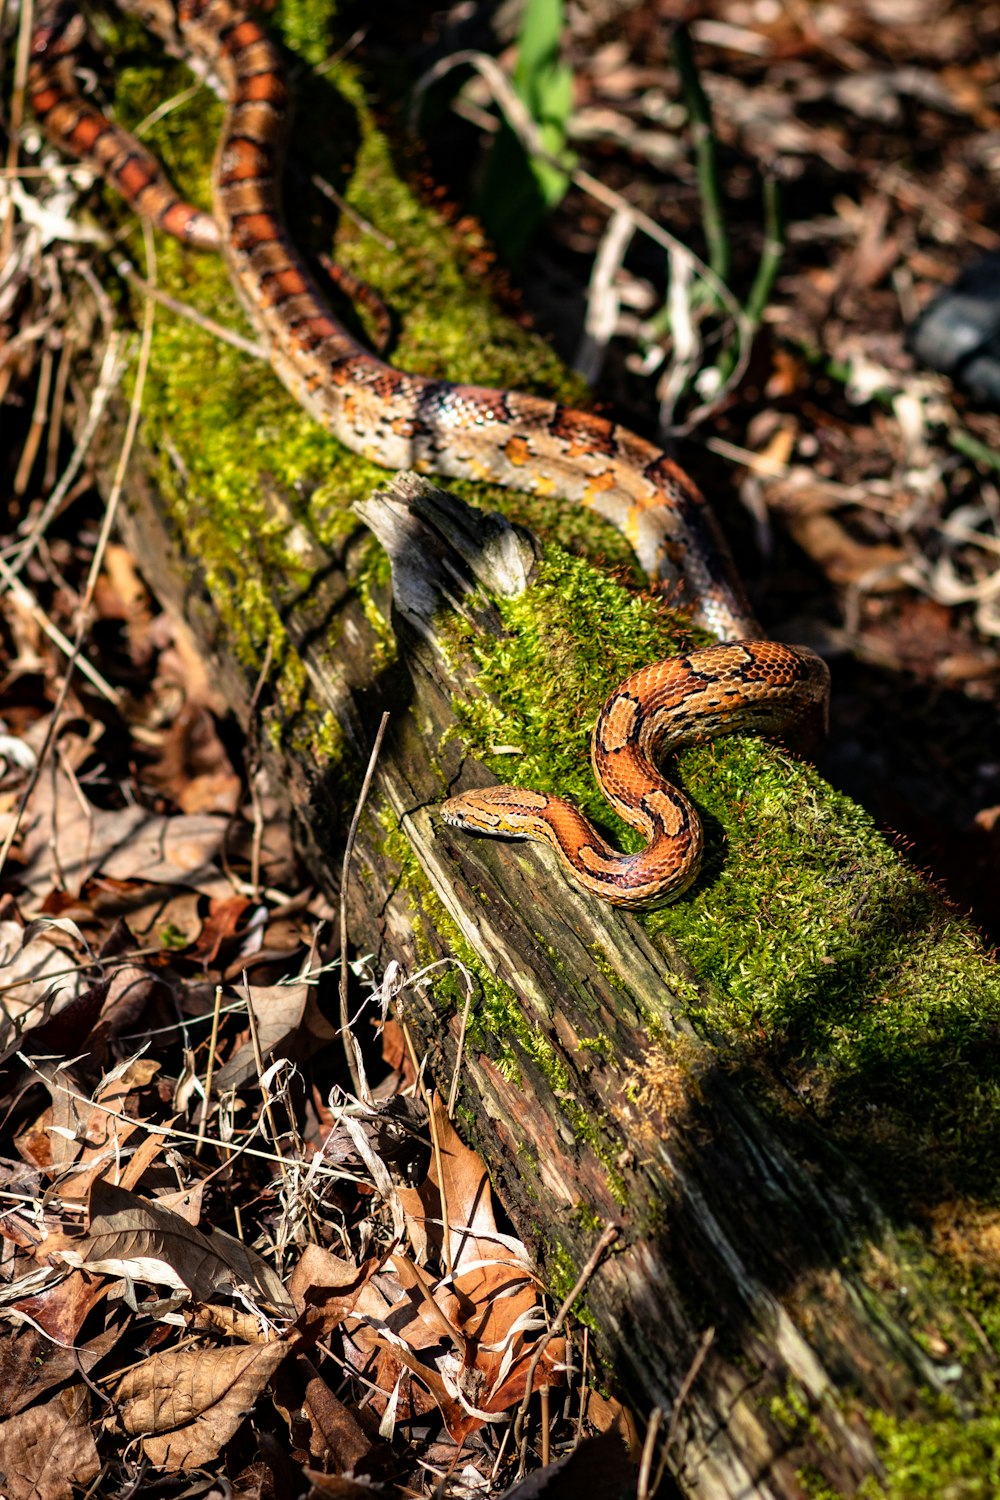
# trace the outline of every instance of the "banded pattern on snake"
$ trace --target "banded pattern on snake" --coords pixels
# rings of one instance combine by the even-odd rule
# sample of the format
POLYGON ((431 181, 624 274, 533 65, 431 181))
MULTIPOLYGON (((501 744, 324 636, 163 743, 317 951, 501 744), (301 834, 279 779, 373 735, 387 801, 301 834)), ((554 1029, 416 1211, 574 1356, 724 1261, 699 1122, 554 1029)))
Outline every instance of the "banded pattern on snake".
POLYGON ((663 748, 739 728, 781 733, 826 700, 826 668, 809 652, 753 639, 760 635, 713 514, 685 472, 655 446, 609 420, 523 393, 457 384, 402 372, 368 352, 335 320, 312 273, 286 231, 280 205, 280 172, 289 94, 278 50, 255 21, 228 0, 120 0, 176 52, 193 54, 222 80, 228 104, 213 173, 214 212, 211 216, 183 202, 151 155, 80 93, 74 71, 84 25, 72 0, 49 0, 40 10, 33 37, 29 85, 33 108, 51 138, 71 153, 93 163, 146 220, 196 248, 221 250, 249 315, 265 339, 274 371, 303 407, 350 448, 379 464, 551 494, 597 511, 623 532, 653 584, 675 585, 695 621, 732 646, 714 647, 644 669, 611 695, 595 730, 593 766, 610 801, 652 840, 640 856, 618 856, 567 803, 536 793, 517 793, 506 822, 497 822, 498 791, 449 800, 443 812, 460 826, 537 838, 555 845, 572 875, 587 888, 622 906, 648 905, 680 895, 697 875, 702 837, 691 805, 656 772, 651 757, 663 748))

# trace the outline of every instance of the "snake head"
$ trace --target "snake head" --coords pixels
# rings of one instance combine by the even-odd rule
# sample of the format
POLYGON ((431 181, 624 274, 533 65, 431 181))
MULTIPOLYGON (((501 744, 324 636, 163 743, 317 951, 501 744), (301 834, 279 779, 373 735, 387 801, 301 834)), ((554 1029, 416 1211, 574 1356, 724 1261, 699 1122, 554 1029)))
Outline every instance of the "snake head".
POLYGON ((553 799, 545 794, 507 785, 475 788, 447 799, 439 809, 445 823, 464 831, 504 837, 528 837, 535 831, 553 799))

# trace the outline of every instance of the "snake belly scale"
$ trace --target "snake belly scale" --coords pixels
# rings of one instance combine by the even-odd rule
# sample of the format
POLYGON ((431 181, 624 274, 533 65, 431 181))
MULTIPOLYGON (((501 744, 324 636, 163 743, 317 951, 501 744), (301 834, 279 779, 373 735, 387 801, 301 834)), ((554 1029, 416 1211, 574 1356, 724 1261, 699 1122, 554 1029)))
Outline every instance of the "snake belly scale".
POLYGON ((144 219, 195 248, 221 251, 247 312, 265 341, 274 371, 303 407, 347 446, 379 464, 544 493, 595 510, 623 532, 653 584, 665 589, 723 644, 645 668, 619 687, 603 708, 594 737, 593 767, 610 802, 651 841, 642 854, 624 856, 612 851, 574 808, 546 794, 507 788, 449 799, 443 812, 457 826, 537 839, 555 846, 570 874, 587 889, 623 906, 646 906, 679 896, 696 877, 701 847, 700 825, 690 803, 655 771, 654 756, 672 747, 738 729, 783 734, 826 701, 826 667, 809 651, 762 641, 720 530, 701 493, 680 467, 650 442, 604 418, 523 393, 457 384, 400 371, 369 352, 336 320, 313 273, 287 232, 280 206, 281 161, 288 110, 288 90, 279 51, 254 19, 227 0, 119 0, 175 52, 194 56, 222 81, 228 107, 215 158, 212 215, 185 203, 151 155, 80 92, 75 71, 84 25, 74 0, 48 0, 40 6, 32 40, 29 90, 35 113, 57 145, 94 165, 144 219))

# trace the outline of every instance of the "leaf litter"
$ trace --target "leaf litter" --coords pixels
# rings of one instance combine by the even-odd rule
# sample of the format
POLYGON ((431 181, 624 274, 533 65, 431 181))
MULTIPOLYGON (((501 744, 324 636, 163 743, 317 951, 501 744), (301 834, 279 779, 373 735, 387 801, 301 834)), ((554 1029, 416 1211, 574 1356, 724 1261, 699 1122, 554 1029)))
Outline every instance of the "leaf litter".
MULTIPOLYGON (((0 784, 0 834, 9 844, 0 909, 0 1064, 5 1127, 0 1157, 0 1372, 0 1493, 9 1499, 75 1496, 103 1474, 101 1493, 175 1494, 186 1476, 224 1475, 234 1494, 499 1494, 525 1465, 538 1473, 537 1425, 523 1454, 510 1436, 531 1375, 534 1421, 544 1409, 547 1454, 567 1453, 613 1424, 620 1409, 582 1421, 586 1388, 579 1329, 550 1339, 535 1364, 552 1312, 520 1242, 498 1225, 486 1172, 414 1068, 394 1012, 409 979, 397 966, 380 979, 359 959, 350 976, 364 1098, 352 1095, 337 1018, 340 952, 333 910, 305 879, 276 801, 229 756, 234 738, 199 657, 148 595, 124 547, 109 548, 94 593, 93 659, 111 696, 79 676, 57 704, 62 662, 43 631, 8 635, 6 722, 16 731, 0 784)), ((64 551, 66 578, 90 564, 82 542, 64 551)))

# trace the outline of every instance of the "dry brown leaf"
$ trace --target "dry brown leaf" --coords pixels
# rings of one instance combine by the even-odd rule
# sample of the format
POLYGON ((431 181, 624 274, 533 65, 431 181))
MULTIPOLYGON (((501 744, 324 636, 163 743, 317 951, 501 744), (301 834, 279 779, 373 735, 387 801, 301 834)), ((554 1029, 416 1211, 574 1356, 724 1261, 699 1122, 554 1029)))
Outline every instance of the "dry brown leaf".
POLYGON ((144 1454, 155 1466, 173 1470, 210 1465, 235 1433, 289 1350, 284 1339, 269 1344, 227 1349, 187 1349, 155 1354, 124 1376, 115 1393, 124 1430, 131 1435, 142 1435, 144 1454))
POLYGON ((0 1425, 0 1491, 6 1500, 69 1500, 96 1477, 101 1466, 89 1425, 89 1391, 83 1383, 66 1388, 45 1405, 31 1407, 0 1425))
POLYGON ((103 567, 95 594, 95 609, 99 617, 120 620, 126 624, 134 660, 136 650, 143 644, 152 620, 149 593, 132 556, 122 544, 110 542, 105 550, 103 567))
POLYGON ((109 1039, 139 1031, 148 1009, 158 1001, 168 1002, 171 996, 170 986, 160 973, 140 962, 119 962, 111 969, 109 986, 98 1025, 95 1029, 94 1049, 105 1047, 109 1039))
MULTIPOLYGON (((201 704, 188 699, 180 708, 167 728, 156 732, 156 756, 144 770, 143 780, 166 792, 184 813, 217 812, 233 815, 238 810, 242 787, 216 729, 212 716, 201 704)), ((164 681, 160 677, 157 683, 163 693, 164 681)))
MULTIPOLYGON (((279 1056, 296 1056, 305 1045, 311 1047, 334 1038, 337 1033, 323 1018, 315 1004, 315 987, 304 982, 285 985, 250 986, 250 1003, 253 1008, 261 1054, 266 1061, 279 1056)), ((218 1097, 256 1077, 257 1069, 254 1048, 249 1040, 240 1047, 214 1077, 213 1091, 218 1097)))
POLYGON ((373 1500, 373 1487, 368 1483, 343 1476, 324 1474, 316 1470, 305 1468, 302 1473, 310 1482, 309 1500, 373 1500))
POLYGON ((306 1385, 303 1409, 311 1427, 310 1456, 328 1468, 334 1463, 340 1472, 351 1472, 370 1451, 372 1445, 353 1412, 338 1399, 318 1374, 313 1373, 306 1385))
MULTIPOLYGON (((485 1167, 480 1157, 463 1143, 455 1131, 439 1098, 432 1098, 432 1125, 439 1145, 448 1222, 451 1264, 456 1273, 472 1261, 499 1260, 520 1265, 525 1272, 529 1271, 527 1254, 518 1240, 498 1233, 492 1205, 492 1195, 485 1167)), ((419 1260, 423 1260, 440 1249, 442 1208, 436 1158, 432 1158, 427 1181, 420 1189, 399 1189, 399 1195, 407 1220, 407 1228, 419 1260)))
POLYGON ((376 1296, 375 1305, 368 1285, 381 1264, 381 1259, 368 1259, 359 1266, 343 1259, 314 1243, 306 1246, 288 1281, 288 1293, 302 1323, 317 1337, 324 1337, 347 1317, 357 1315, 381 1318, 388 1307, 380 1296, 376 1296), (312 1317, 303 1319, 308 1312, 312 1317))
POLYGON ((41 778, 22 825, 22 855, 26 864, 18 877, 31 896, 41 900, 53 887, 78 893, 87 879, 98 872, 115 879, 193 886, 209 895, 230 895, 231 885, 214 863, 222 848, 229 819, 204 813, 163 818, 133 804, 110 812, 81 801, 81 792, 63 771, 41 778))
MULTIPOLYGON (((143 946, 149 946, 156 941, 163 942, 165 935, 169 935, 170 946, 178 951, 196 940, 202 925, 201 907, 202 899, 198 891, 150 885, 144 892, 139 893, 133 885, 125 885, 121 909, 130 934, 143 946)), ((111 902, 105 902, 105 910, 112 910, 111 902)))
MULTIPOLYGON (((40 1291, 21 1296, 9 1304, 13 1311, 22 1313, 35 1322, 58 1344, 73 1345, 89 1313, 106 1294, 108 1284, 100 1278, 78 1271, 72 1271, 66 1275, 53 1280, 40 1291)), ((60 1232, 40 1242, 34 1249, 35 1258, 43 1265, 50 1254, 65 1247, 66 1239, 60 1232)), ((16 1296, 19 1285, 15 1282, 8 1292, 16 1296)), ((52 1271, 50 1276, 57 1277, 59 1273, 52 1271)))
POLYGON ((120 1330, 114 1329, 102 1333, 82 1345, 66 1348, 56 1344, 29 1324, 7 1331, 0 1341, 0 1422, 36 1403, 49 1391, 65 1385, 79 1376, 81 1370, 86 1373, 109 1352, 120 1337, 120 1330))
MULTIPOLYGON (((39 1065, 38 1071, 48 1086, 52 1100, 51 1107, 32 1130, 45 1132, 49 1139, 48 1162, 52 1178, 66 1176, 59 1186, 62 1198, 80 1201, 86 1197, 96 1177, 121 1165, 123 1149, 142 1121, 122 1119, 130 1093, 148 1083, 159 1070, 160 1064, 149 1058, 137 1058, 106 1076, 98 1089, 93 1104, 73 1091, 71 1078, 64 1071, 39 1065)), ((151 1154, 147 1145, 146 1165, 162 1148, 162 1138, 151 1154)), ((33 1137, 23 1142, 26 1151, 33 1137)))
POLYGON ((612 1397, 606 1397, 592 1388, 587 1388, 583 1419, 598 1433, 614 1433, 625 1443, 630 1453, 637 1456, 642 1453, 642 1437, 634 1415, 630 1409, 612 1397))
POLYGON ((52 922, 33 923, 27 928, 14 921, 0 921, 0 963, 2 1006, 5 1033, 12 1022, 20 1021, 19 1030, 39 1024, 49 1015, 56 1014, 73 998, 91 987, 93 981, 79 972, 79 967, 86 957, 82 943, 75 940, 72 932, 52 922))
POLYGON ((414 1415, 421 1415, 436 1405, 449 1434, 455 1442, 462 1443, 466 1437, 484 1425, 485 1417, 466 1410, 457 1396, 454 1381, 450 1383, 435 1369, 422 1362, 402 1341, 390 1340, 376 1334, 371 1341, 382 1353, 378 1368, 378 1383, 387 1395, 393 1390, 401 1370, 408 1370, 418 1382, 418 1391, 409 1392, 409 1404, 414 1415))
MULTIPOLYGON (((416 1339, 411 1325, 406 1326, 407 1341, 413 1348, 428 1347, 444 1340, 450 1343, 457 1352, 464 1353, 467 1347, 467 1340, 461 1331, 445 1314, 435 1299, 433 1283, 416 1264, 401 1254, 393 1254, 390 1259, 404 1291, 417 1293, 414 1300, 419 1316, 427 1325, 427 1333, 423 1339, 416 1339)), ((467 1305, 463 1310, 467 1313, 475 1311, 474 1303, 471 1308, 467 1305)))
POLYGON ((202 962, 207 966, 215 963, 224 944, 232 941, 244 916, 253 906, 252 900, 244 896, 230 896, 210 902, 209 911, 196 940, 190 950, 190 956, 202 962))
POLYGON ((225 1335, 230 1339, 248 1345, 261 1343, 266 1341, 262 1334, 260 1318, 243 1309, 218 1303, 205 1303, 194 1310, 190 1319, 190 1327, 209 1330, 225 1335))
MULTIPOLYGON (((432 1124, 441 1159, 440 1180, 436 1159, 422 1188, 399 1190, 407 1226, 419 1254, 426 1254, 441 1242, 440 1223, 446 1212, 453 1274, 433 1283, 424 1271, 398 1254, 391 1258, 401 1285, 409 1295, 381 1319, 392 1336, 362 1326, 352 1334, 359 1349, 379 1347, 378 1383, 388 1393, 404 1368, 417 1378, 440 1409, 450 1434, 457 1440, 522 1399, 542 1317, 536 1287, 522 1243, 497 1231, 486 1170, 480 1158, 459 1140, 439 1099, 432 1103, 432 1124), (444 1205, 437 1186, 444 1183, 444 1205)), ((552 1339, 544 1351, 535 1375, 535 1386, 559 1383, 565 1354, 564 1339, 552 1339)), ((414 1391, 410 1399, 418 1412, 424 1404, 414 1391)))
POLYGON ((253 1296, 287 1313, 292 1307, 276 1273, 258 1254, 217 1228, 204 1232, 193 1227, 180 1215, 100 1179, 93 1184, 90 1202, 90 1234, 82 1241, 74 1241, 72 1250, 63 1250, 63 1260, 84 1270, 189 1290, 196 1302, 207 1301, 218 1290, 248 1286, 253 1296))

